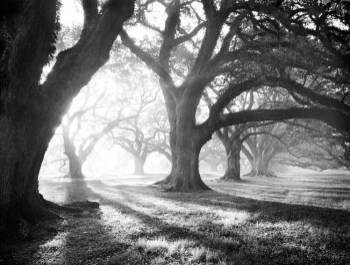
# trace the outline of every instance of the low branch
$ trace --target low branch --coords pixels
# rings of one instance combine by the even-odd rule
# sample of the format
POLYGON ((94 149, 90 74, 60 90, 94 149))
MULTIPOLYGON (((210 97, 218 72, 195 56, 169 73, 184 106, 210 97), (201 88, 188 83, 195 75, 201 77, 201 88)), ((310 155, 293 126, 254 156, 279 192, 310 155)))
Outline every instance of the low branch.
POLYGON ((322 121, 335 128, 343 131, 350 132, 350 117, 338 111, 330 109, 324 108, 290 108, 286 109, 277 109, 269 110, 265 109, 257 110, 252 110, 244 111, 223 115, 215 122, 211 124, 209 122, 207 125, 209 129, 213 132, 221 128, 228 126, 244 123, 250 122, 267 121, 278 121, 292 119, 314 119, 322 121))
POLYGON ((167 84, 167 86, 164 86, 172 96, 175 96, 175 92, 176 88, 172 79, 170 75, 164 68, 161 64, 150 55, 135 44, 135 43, 123 29, 120 34, 121 39, 123 44, 131 50, 134 54, 154 71, 161 79, 161 80, 167 84))

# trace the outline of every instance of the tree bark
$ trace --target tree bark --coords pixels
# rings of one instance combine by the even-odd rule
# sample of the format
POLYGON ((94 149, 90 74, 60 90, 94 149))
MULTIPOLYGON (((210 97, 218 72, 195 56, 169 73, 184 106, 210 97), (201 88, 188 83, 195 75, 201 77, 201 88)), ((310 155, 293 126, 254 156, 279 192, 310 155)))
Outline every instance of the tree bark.
POLYGON ((227 158, 227 167, 224 175, 221 179, 225 180, 234 181, 239 181, 241 180, 240 175, 240 161, 241 143, 239 139, 237 140, 229 141, 225 146, 225 150, 227 158))
POLYGON ((58 216, 45 208, 45 203, 38 190, 38 176, 43 158, 49 142, 52 136, 52 130, 40 122, 35 122, 25 118, 21 119, 18 117, 6 117, 2 116, 0 119, 0 127, 3 128, 0 133, 1 148, 0 151, 0 170, 1 174, 0 195, 0 231, 7 235, 9 231, 18 231, 19 220, 23 219, 29 222, 35 222, 44 218, 52 218, 58 216))
POLYGON ((137 175, 145 175, 144 169, 144 165, 146 160, 145 159, 134 155, 134 174, 137 175))
POLYGON ((211 189, 202 181, 199 172, 199 157, 200 151, 203 146, 210 138, 210 134, 205 134, 203 128, 199 128, 195 126, 195 112, 197 104, 193 101, 197 99, 194 97, 187 97, 185 96, 178 100, 176 108, 176 126, 171 128, 171 134, 172 142, 171 146, 173 158, 171 174, 165 179, 157 183, 161 185, 166 189, 172 191, 181 191, 185 192, 194 191, 202 191, 211 189))
POLYGON ((173 165, 172 174, 168 177, 161 183, 167 190, 174 191, 195 191, 208 190, 209 188, 202 180, 199 173, 199 155, 202 145, 198 138, 198 132, 193 131, 191 132, 186 132, 177 132, 177 144, 174 151, 176 154, 176 163, 177 164, 173 165))

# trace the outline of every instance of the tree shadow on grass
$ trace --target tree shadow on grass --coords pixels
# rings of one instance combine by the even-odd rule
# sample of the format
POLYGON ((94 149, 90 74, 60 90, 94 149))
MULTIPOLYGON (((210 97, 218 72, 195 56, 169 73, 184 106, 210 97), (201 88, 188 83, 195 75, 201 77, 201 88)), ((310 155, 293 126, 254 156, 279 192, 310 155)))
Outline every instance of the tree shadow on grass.
MULTIPOLYGON (((4 264, 88 264, 200 264, 234 264, 350 264, 350 258, 346 251, 350 251, 349 236, 329 232, 320 237, 316 237, 309 231, 297 234, 301 231, 292 231, 291 235, 283 231, 289 227, 279 227, 279 223, 303 222, 315 229, 313 225, 322 226, 326 229, 333 226, 340 231, 349 228, 350 213, 346 211, 259 201, 237 197, 216 192, 208 192, 196 194, 178 193, 166 193, 154 188, 146 187, 109 186, 100 182, 77 181, 65 184, 67 201, 84 200, 99 200, 103 207, 108 206, 118 213, 117 217, 128 216, 138 220, 143 229, 132 231, 126 231, 118 227, 112 227, 101 218, 102 213, 98 210, 87 210, 82 213, 66 215, 66 222, 59 231, 60 245, 52 243, 52 238, 43 240, 26 249, 27 262, 3 263, 4 264), (180 211, 191 205, 189 217, 202 214, 200 210, 196 214, 191 211, 202 206, 220 209, 225 212, 246 211, 252 216, 242 223, 226 227, 221 224, 215 223, 210 213, 204 213, 207 220, 201 223, 190 223, 185 219, 179 223, 172 222, 172 215, 186 216, 180 211), (157 198, 165 201, 170 204, 165 210, 157 205, 157 198), (111 198, 104 191, 117 194, 117 197, 111 198), (180 210, 172 210, 172 206, 181 204, 180 210), (174 250, 169 250, 174 244, 178 247, 174 250), (141 200, 149 196, 147 201, 141 200), (273 224, 265 227, 265 223, 273 224)), ((295 229, 304 229, 303 226, 295 229)))
POLYGON ((350 211, 320 207, 284 203, 267 201, 263 201, 231 195, 214 191, 204 192, 195 194, 187 193, 174 193, 164 192, 155 187, 121 186, 111 186, 100 184, 99 188, 108 190, 123 194, 139 194, 139 198, 143 193, 146 196, 152 196, 155 198, 160 198, 172 201, 175 203, 191 204, 228 210, 237 210, 246 211, 254 215, 259 215, 260 220, 273 222, 292 221, 296 221, 307 222, 313 224, 329 226, 332 225, 350 225, 350 211))
MULTIPOLYGON (((88 194, 95 198, 99 199, 101 203, 111 206, 117 210, 137 218, 151 228, 131 236, 136 240, 142 238, 148 240, 164 238, 169 241, 184 240, 195 243, 193 249, 204 248, 211 252, 211 262, 214 264, 220 260, 224 260, 232 264, 304 264, 345 264, 350 261, 350 257, 344 255, 341 248, 349 249, 350 243, 336 240, 331 236, 325 238, 321 243, 326 244, 326 253, 317 251, 318 242, 311 242, 315 239, 307 239, 308 248, 301 244, 296 243, 294 238, 285 240, 284 235, 277 231, 273 231, 267 237, 257 231, 256 238, 248 235, 253 223, 273 220, 275 222, 309 220, 318 217, 329 219, 323 211, 329 210, 312 207, 281 204, 277 203, 261 202, 249 199, 232 197, 213 192, 200 195, 195 197, 184 194, 180 196, 168 193, 164 194, 155 190, 148 191, 164 198, 185 203, 192 203, 205 206, 217 206, 217 203, 213 203, 212 199, 220 200, 224 199, 226 209, 234 210, 238 209, 256 213, 260 213, 259 220, 251 220, 246 224, 238 228, 225 228, 208 220, 205 224, 199 226, 194 229, 183 224, 176 225, 164 221, 160 218, 135 209, 125 204, 105 197, 89 188, 88 194), (333 255, 337 250, 339 255, 333 255), (202 201, 203 197, 209 201, 202 201), (327 251, 334 253, 328 255, 327 251), (295 243, 293 245, 287 243, 295 243)), ((127 203, 139 203, 127 195, 135 192, 135 188, 120 187, 120 189, 113 187, 117 193, 121 193, 127 203)), ((350 216, 348 212, 335 210, 331 210, 333 215, 340 218, 336 221, 341 223, 350 216)), ((203 264, 211 263, 204 257, 203 264)), ((325 219, 320 222, 325 224, 325 219)), ((172 256, 166 258, 171 260, 172 256)))
MULTIPOLYGON (((71 265, 108 264, 112 257, 122 255, 131 246, 126 242, 120 242, 100 220, 101 212, 97 209, 87 208, 80 212, 71 213, 63 211, 59 212, 64 219, 55 224, 49 223, 42 223, 38 225, 37 231, 34 231, 33 236, 27 239, 19 239, 4 243, 0 241, 0 265, 32 265, 39 264, 62 265, 62 264, 71 265)), ((65 201, 69 203, 76 201, 85 201, 89 199, 88 195, 89 189, 84 181, 72 181, 74 182, 63 183, 62 190, 66 192, 66 197, 65 201)))
POLYGON ((97 208, 92 208, 83 202, 90 200, 92 196, 89 188, 84 180, 62 183, 65 192, 67 205, 72 206, 77 206, 81 207, 82 211, 71 213, 62 213, 65 219, 64 223, 61 227, 58 239, 54 242, 49 241, 42 245, 35 254, 30 264, 48 264, 53 265, 57 264, 76 265, 109 264, 115 260, 115 257, 120 256, 130 247, 130 243, 126 242, 121 242, 118 237, 112 234, 109 227, 103 224, 101 217, 101 211, 97 208))
POLYGON ((58 233, 57 228, 60 224, 58 222, 54 222, 50 223, 42 223, 33 227, 31 233, 28 238, 17 238, 5 241, 0 240, 0 265, 11 265, 30 264, 32 257, 32 253, 39 251, 40 247, 48 241, 52 240, 58 233))

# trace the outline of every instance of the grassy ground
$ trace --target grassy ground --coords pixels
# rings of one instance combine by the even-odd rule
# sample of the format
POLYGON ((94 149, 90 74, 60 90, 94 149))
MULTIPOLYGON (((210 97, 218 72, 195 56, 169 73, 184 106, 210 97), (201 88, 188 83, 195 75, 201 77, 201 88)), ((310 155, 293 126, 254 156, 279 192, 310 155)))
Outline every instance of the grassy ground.
POLYGON ((0 264, 130 264, 343 264, 350 264, 350 189, 350 178, 348 174, 323 173, 325 174, 289 175, 275 179, 257 179, 247 180, 240 183, 224 183, 212 177, 207 177, 206 181, 215 191, 196 194, 166 193, 152 187, 139 185, 143 179, 150 182, 160 176, 137 177, 127 176, 123 178, 102 181, 92 180, 84 182, 61 182, 43 181, 41 185, 44 196, 57 202, 66 202, 87 199, 100 202, 100 210, 87 210, 80 214, 64 214, 65 218, 58 227, 57 233, 53 232, 47 236, 17 244, 15 251, 10 245, 1 253, 0 264), (328 207, 315 207, 322 204, 328 207), (289 204, 295 202, 302 205, 289 204))

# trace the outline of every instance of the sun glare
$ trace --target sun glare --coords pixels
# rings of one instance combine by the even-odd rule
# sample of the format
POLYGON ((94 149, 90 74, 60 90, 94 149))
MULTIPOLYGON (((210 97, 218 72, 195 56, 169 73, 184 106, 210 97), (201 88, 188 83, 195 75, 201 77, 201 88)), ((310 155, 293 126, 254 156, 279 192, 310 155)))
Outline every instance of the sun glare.
POLYGON ((80 2, 76 0, 61 0, 60 17, 60 22, 65 26, 69 26, 78 25, 83 23, 83 13, 80 4, 80 2))

